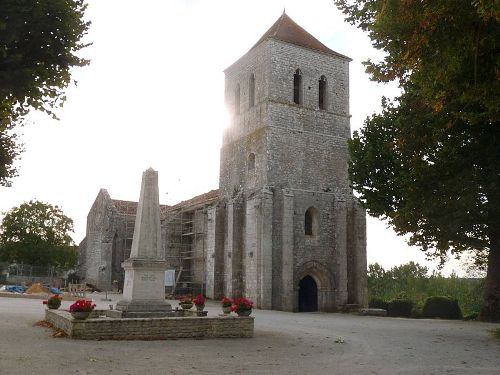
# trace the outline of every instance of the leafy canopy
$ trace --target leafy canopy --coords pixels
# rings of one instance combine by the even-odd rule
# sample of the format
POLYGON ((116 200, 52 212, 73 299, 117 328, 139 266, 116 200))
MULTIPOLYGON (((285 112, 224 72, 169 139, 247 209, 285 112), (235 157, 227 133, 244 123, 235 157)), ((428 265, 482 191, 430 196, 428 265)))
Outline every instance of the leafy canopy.
POLYGON ((372 79, 381 82, 397 80, 403 93, 392 102, 383 99, 383 112, 367 119, 361 132, 355 132, 349 145, 351 156, 349 171, 353 187, 359 192, 361 201, 371 215, 387 219, 399 234, 410 234, 410 243, 420 246, 429 256, 439 257, 444 263, 448 249, 458 257, 466 249, 476 253, 478 263, 488 258, 488 267, 483 318, 500 321, 500 44, 500 6, 498 1, 476 0, 337 0, 336 4, 347 16, 347 20, 367 31, 375 47, 386 52, 385 58, 381 62, 366 61, 366 68, 372 79))
POLYGON ((9 262, 43 266, 55 266, 62 269, 68 269, 74 266, 77 260, 77 251, 70 234, 73 230, 73 221, 65 215, 59 207, 37 201, 30 201, 12 209, 5 216, 0 227, 0 260, 9 262))
POLYGON ((0 185, 9 186, 9 179, 16 175, 16 170, 12 163, 22 149, 17 143, 13 128, 22 124, 29 111, 33 109, 42 111, 56 118, 54 108, 61 107, 65 100, 64 91, 71 82, 71 68, 88 65, 89 61, 77 56, 77 52, 88 45, 81 42, 88 29, 90 23, 83 20, 86 5, 84 0, 1 0, 0 5, 0 185))
POLYGON ((489 228, 499 213, 499 190, 500 130, 499 121, 500 99, 498 42, 500 38, 498 23, 500 15, 489 2, 473 1, 368 0, 364 1, 335 1, 340 9, 347 14, 347 19, 369 33, 374 45, 388 53, 382 62, 365 62, 372 79, 380 82, 398 80, 403 93, 394 103, 383 99, 383 112, 368 119, 361 133, 355 132, 350 145, 351 158, 350 173, 353 186, 361 195, 361 200, 371 215, 387 218, 399 234, 411 234, 410 242, 423 247, 431 255, 444 257, 450 247, 456 253, 470 248, 482 253, 489 248, 489 228))

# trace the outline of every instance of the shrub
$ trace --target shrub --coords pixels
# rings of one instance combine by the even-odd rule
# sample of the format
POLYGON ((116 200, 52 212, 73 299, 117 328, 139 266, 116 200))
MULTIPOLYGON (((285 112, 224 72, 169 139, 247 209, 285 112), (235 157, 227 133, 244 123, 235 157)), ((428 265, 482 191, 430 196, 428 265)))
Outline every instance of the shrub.
POLYGON ((453 299, 457 299, 464 316, 481 310, 483 302, 484 288, 485 281, 484 278, 460 278, 454 274, 446 278, 438 272, 434 272, 429 275, 425 268, 419 265, 410 262, 408 264, 391 268, 390 270, 386 270, 377 264, 370 264, 368 272, 368 281, 369 299, 376 298, 386 301, 390 301, 396 299, 407 299, 411 300, 421 308, 424 304, 427 298, 433 296, 448 296, 453 299))
POLYGON ((403 299, 397 299, 390 301, 388 304, 387 312, 388 316, 393 317, 410 317, 411 315, 414 304, 411 300, 403 299))
POLYGON ((49 309, 58 309, 61 305, 62 297, 58 295, 53 295, 47 300, 43 301, 43 304, 48 306, 49 309))
POLYGON ((383 299, 374 297, 375 298, 371 298, 368 305, 371 308, 377 308, 387 310, 388 308, 388 303, 385 301, 383 299))
POLYGON ((434 296, 428 298, 425 302, 422 312, 422 316, 426 318, 462 319, 462 313, 457 301, 443 296, 434 296))
POLYGON ((463 317, 463 320, 467 321, 476 320, 478 319, 479 315, 479 313, 475 312, 472 313, 467 315, 463 317))

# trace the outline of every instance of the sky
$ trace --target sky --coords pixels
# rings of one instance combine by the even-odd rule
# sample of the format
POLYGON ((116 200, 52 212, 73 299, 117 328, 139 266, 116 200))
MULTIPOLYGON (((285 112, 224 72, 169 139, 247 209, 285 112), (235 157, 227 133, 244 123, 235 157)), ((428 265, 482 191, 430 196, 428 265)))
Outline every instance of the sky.
MULTIPOLYGON (((67 101, 62 109, 57 110, 59 122, 41 113, 32 113, 26 126, 19 130, 25 150, 17 164, 19 174, 10 188, 0 187, 0 212, 4 212, 26 201, 37 199, 60 207, 75 223, 74 239, 77 244, 85 237, 86 217, 100 189, 105 187, 113 199, 138 201, 142 172, 151 166, 159 172, 160 203, 173 204, 218 187, 219 157, 223 129, 228 126, 229 118, 224 103, 224 69, 246 53, 280 16, 284 9, 291 18, 330 48, 353 59, 350 65, 350 97, 351 127, 353 131, 361 128, 365 118, 380 110, 381 96, 393 97, 399 93, 396 84, 378 84, 369 80, 362 64, 366 59, 379 60, 384 55, 373 48, 366 34, 345 22, 331 0, 210 0, 88 0, 86 18, 93 23, 85 40, 94 44, 80 52, 80 56, 91 59, 90 66, 73 70, 73 78, 78 82, 67 90, 67 101)), ((425 261, 425 256, 418 248, 410 247, 380 220, 368 217, 367 221, 368 263, 378 262, 387 268, 413 260, 432 269, 438 263, 425 261)), ((451 262, 443 272, 459 271, 459 263, 451 262)))

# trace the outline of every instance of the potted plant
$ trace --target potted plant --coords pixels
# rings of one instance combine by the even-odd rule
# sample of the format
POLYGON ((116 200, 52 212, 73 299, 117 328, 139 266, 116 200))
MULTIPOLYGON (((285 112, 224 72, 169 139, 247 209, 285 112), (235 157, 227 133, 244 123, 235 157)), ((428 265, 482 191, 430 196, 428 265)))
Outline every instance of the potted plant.
POLYGON ((91 313, 96 306, 96 305, 91 302, 93 301, 83 300, 78 300, 70 306, 70 310, 69 310, 74 319, 86 319, 91 313))
POLYGON ((57 309, 60 307, 62 299, 62 297, 58 295, 53 295, 46 300, 43 301, 44 306, 45 305, 47 305, 48 309, 57 309))
POLYGON ((183 310, 188 310, 192 308, 193 304, 193 302, 191 298, 189 297, 181 297, 179 303, 183 310))
POLYGON ((224 314, 229 314, 231 311, 231 307, 233 303, 233 301, 231 298, 225 297, 221 300, 221 302, 222 310, 224 314))
POLYGON ((231 311, 235 312, 240 316, 248 316, 251 314, 253 306, 253 302, 248 299, 244 297, 234 299, 234 303, 232 307, 231 306, 231 311))
POLYGON ((205 304, 206 300, 204 296, 201 294, 199 294, 191 301, 195 304, 197 311, 203 311, 205 304))

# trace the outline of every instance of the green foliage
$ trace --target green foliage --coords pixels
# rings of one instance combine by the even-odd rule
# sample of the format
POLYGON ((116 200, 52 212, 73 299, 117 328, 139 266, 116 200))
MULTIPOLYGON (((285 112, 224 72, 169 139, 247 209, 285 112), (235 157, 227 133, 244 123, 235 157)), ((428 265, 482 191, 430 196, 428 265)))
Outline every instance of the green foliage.
POLYGON ((414 305, 413 301, 406 299, 395 299, 388 303, 387 311, 387 315, 391 317, 410 317, 412 313, 414 305))
POLYGON ((384 99, 382 113, 367 119, 361 132, 355 132, 349 147, 351 158, 349 172, 353 188, 359 192, 361 201, 371 215, 388 220, 398 234, 409 234, 409 244, 420 246, 430 257, 437 257, 444 263, 449 250, 456 258, 464 251, 475 252, 479 261, 488 260, 486 288, 482 317, 488 320, 500 320, 500 162, 500 78, 499 74, 500 56, 498 48, 500 12, 498 4, 482 0, 439 0, 431 1, 409 0, 336 0, 336 4, 347 16, 347 20, 369 33, 375 47, 386 52, 382 62, 366 61, 367 71, 376 82, 398 81, 403 92, 393 103, 384 99))
POLYGON ((63 269, 69 269, 77 264, 77 251, 69 233, 73 231, 73 221, 64 215, 61 209, 56 206, 37 201, 30 201, 10 210, 5 216, 0 227, 0 260, 15 263, 22 263, 41 266, 53 266, 63 269))
POLYGON ((424 305, 422 309, 422 316, 426 318, 462 319, 462 313, 460 308, 456 299, 451 299, 447 297, 439 296, 435 296, 427 298, 424 305))
POLYGON ((368 304, 369 308, 375 308, 387 310, 388 306, 388 303, 382 299, 378 298, 371 298, 368 304))
POLYGON ((449 277, 445 277, 438 273, 434 272, 429 275, 426 267, 422 267, 418 263, 410 262, 409 263, 386 270, 377 263, 369 265, 368 276, 368 290, 370 300, 377 299, 384 301, 390 301, 396 299, 408 299, 414 302, 417 310, 420 310, 428 297, 439 296, 446 296, 452 299, 458 300, 459 306, 465 315, 480 311, 482 303, 482 299, 484 288, 484 279, 469 279, 459 278, 453 274, 449 277))
POLYGON ((89 61, 77 56, 77 52, 87 46, 80 41, 87 32, 90 23, 83 20, 86 5, 84 0, 1 0, 0 5, 0 185, 9 186, 9 180, 17 174, 12 163, 22 149, 15 142, 15 136, 12 132, 14 127, 22 124, 29 110, 39 110, 55 117, 54 108, 61 107, 65 100, 64 91, 71 82, 70 70, 74 67, 87 65, 89 61))
POLYGON ((463 317, 463 320, 466 321, 477 320, 479 316, 479 313, 475 312, 470 314, 469 314, 463 317))

